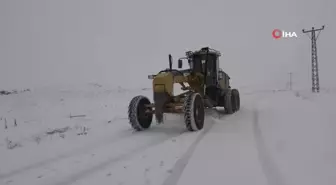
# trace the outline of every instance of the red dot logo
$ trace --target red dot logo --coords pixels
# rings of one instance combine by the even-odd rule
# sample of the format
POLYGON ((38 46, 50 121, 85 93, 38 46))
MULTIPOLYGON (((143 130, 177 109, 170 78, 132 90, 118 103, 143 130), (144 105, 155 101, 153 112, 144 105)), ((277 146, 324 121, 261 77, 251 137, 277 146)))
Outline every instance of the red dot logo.
POLYGON ((273 38, 278 39, 280 39, 282 36, 282 31, 278 29, 274 29, 272 33, 273 38))

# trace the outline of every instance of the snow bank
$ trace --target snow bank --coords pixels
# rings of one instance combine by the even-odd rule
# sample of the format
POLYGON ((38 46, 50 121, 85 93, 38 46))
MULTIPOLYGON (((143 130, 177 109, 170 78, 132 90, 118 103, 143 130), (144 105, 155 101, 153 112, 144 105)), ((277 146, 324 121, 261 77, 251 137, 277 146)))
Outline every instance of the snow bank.
POLYGON ((334 107, 336 100, 335 95, 323 93, 317 94, 313 94, 305 91, 303 92, 294 92, 278 93, 269 98, 262 100, 258 106, 257 112, 255 113, 258 119, 258 125, 262 136, 258 139, 265 144, 262 151, 268 153, 269 158, 264 158, 260 160, 264 163, 264 169, 268 171, 269 180, 276 184, 285 184, 294 185, 298 184, 313 185, 319 184, 328 185, 336 184, 336 178, 335 174, 336 168, 336 147, 334 143, 336 138, 335 134, 336 128, 335 122, 334 107), (268 166, 271 162, 275 165, 271 167, 268 166))
POLYGON ((92 138, 99 137, 105 133, 111 135, 120 128, 130 128, 123 122, 125 122, 128 103, 132 97, 139 94, 150 95, 149 91, 138 89, 125 89, 119 88, 109 89, 96 85, 68 88, 70 89, 59 87, 35 89, 28 92, 4 96, 0 96, 0 152, 2 157, 0 159, 0 172, 9 171, 34 161, 49 157, 68 150, 72 150, 73 145, 80 147, 85 145, 85 142, 89 142, 87 138, 92 138), (26 156, 22 158, 21 152, 27 152, 26 156), (114 129, 106 130, 113 125, 114 129), (84 135, 88 136, 83 139, 84 135), (3 169, 5 165, 6 169, 3 169))
POLYGON ((84 130, 110 123, 118 119, 126 119, 126 108, 130 99, 138 93, 150 94, 148 92, 137 89, 137 91, 119 88, 111 89, 107 89, 95 86, 87 86, 87 87, 67 89, 59 88, 46 88, 33 90, 25 93, 5 96, 0 96, 0 130, 1 134, 0 145, 6 144, 6 139, 25 145, 27 141, 38 142, 43 141, 44 137, 72 130, 76 130, 76 132, 82 132, 84 130))

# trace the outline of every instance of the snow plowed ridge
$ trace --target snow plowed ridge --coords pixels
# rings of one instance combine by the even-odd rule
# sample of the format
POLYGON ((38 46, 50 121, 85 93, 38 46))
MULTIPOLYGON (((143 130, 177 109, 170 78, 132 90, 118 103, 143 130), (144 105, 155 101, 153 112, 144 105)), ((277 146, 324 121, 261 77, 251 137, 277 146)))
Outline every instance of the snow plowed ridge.
POLYGON ((258 110, 255 109, 253 112, 253 128, 254 136, 256 144, 257 152, 258 150, 259 161, 264 174, 267 180, 268 184, 277 185, 285 185, 284 179, 277 167, 274 163, 274 161, 268 150, 268 149, 265 143, 265 139, 263 138, 261 129, 259 125, 259 115, 258 110))

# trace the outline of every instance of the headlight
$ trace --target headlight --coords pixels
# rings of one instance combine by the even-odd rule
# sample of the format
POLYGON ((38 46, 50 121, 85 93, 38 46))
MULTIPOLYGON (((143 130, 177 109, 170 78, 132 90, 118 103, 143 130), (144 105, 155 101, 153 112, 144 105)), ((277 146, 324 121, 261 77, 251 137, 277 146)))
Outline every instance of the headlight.
POLYGON ((190 75, 190 73, 184 73, 184 76, 186 76, 190 75))
POLYGON ((155 75, 148 75, 148 79, 154 79, 155 77, 155 75))

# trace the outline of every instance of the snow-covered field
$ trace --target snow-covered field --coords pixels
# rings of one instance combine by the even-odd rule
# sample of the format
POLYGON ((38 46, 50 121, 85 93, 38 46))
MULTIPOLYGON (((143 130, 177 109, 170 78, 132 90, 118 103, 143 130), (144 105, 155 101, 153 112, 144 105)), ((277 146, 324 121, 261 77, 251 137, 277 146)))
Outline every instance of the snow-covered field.
POLYGON ((151 129, 141 132, 134 132, 128 124, 126 112, 129 101, 134 96, 141 94, 152 98, 150 89, 134 89, 112 88, 93 84, 84 87, 42 88, 11 95, 0 96, 0 184, 23 185, 65 185, 69 184, 84 185, 175 185, 200 184, 261 185, 336 185, 336 147, 334 143, 336 129, 334 111, 335 111, 336 95, 333 91, 323 91, 318 96, 305 91, 296 92, 265 90, 241 90, 241 110, 234 115, 224 115, 214 110, 208 112, 205 130, 192 133, 186 131, 181 117, 176 115, 166 115, 164 124, 160 125, 153 124, 151 129))

